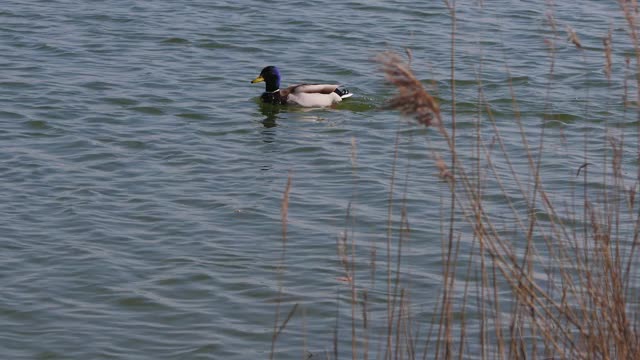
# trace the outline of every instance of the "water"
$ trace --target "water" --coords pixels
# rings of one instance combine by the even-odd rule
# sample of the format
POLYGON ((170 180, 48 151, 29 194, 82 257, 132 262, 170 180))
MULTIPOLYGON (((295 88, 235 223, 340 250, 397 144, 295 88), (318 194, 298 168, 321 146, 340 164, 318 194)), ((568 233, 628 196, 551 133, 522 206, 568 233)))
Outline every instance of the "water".
MULTIPOLYGON (((382 264, 395 137, 400 130, 397 197, 402 197, 406 175, 412 241, 404 274, 410 274, 419 296, 415 302, 418 308, 431 308, 441 281, 441 220, 447 192, 428 156, 443 146, 436 133, 407 122, 382 106, 393 93, 372 59, 383 50, 412 48, 414 67, 425 84, 436 88, 446 115, 450 112, 450 15, 440 2, 378 1, 313 2, 205 1, 4 1, 0 14, 0 139, 4 147, 0 157, 0 209, 3 219, 0 225, 0 354, 6 359, 254 359, 268 357, 277 300, 281 242, 280 206, 288 174, 292 177, 282 309, 286 313, 297 302, 300 310, 278 343, 281 358, 301 358, 303 341, 314 357, 331 348, 337 298, 348 290, 338 278, 344 275, 336 254, 336 240, 345 229, 353 229, 364 253, 358 265, 366 268, 370 244, 381 247, 378 261, 382 264), (334 82, 346 85, 356 96, 332 109, 276 109, 260 105, 257 98, 264 87, 249 83, 266 64, 280 66, 284 85, 299 82, 334 82), (346 218, 349 201, 357 223, 349 228, 346 218)), ((622 107, 624 56, 633 53, 617 5, 589 1, 578 7, 560 4, 554 9, 559 29, 553 85, 549 91, 550 57, 545 40, 554 37, 546 21, 547 6, 518 1, 478 2, 459 2, 456 68, 460 153, 466 153, 464 142, 473 138, 479 75, 517 169, 527 170, 509 92, 508 64, 526 132, 539 134, 543 113, 553 112, 545 154, 545 180, 560 190, 571 187, 571 175, 583 163, 585 131, 594 142, 588 152, 602 155, 604 119, 614 119, 634 140, 636 127, 622 107), (609 86, 603 74, 602 40, 611 26, 614 34, 614 80, 609 86), (576 28, 586 49, 581 53, 565 40, 564 26, 576 28), (595 102, 585 111, 585 97, 595 102)), ((372 304, 384 304, 383 292, 371 294, 372 304)), ((634 180, 633 162, 625 164, 625 175, 634 180)), ((631 139, 625 151, 633 155, 635 145, 631 139)), ((340 312, 349 307, 343 299, 340 312)))

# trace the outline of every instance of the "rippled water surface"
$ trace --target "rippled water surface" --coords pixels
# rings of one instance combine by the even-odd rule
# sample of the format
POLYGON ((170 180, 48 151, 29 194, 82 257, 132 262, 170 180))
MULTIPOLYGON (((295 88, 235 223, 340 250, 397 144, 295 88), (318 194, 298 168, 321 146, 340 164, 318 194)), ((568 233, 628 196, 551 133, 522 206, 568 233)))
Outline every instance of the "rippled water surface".
MULTIPOLYGON (((441 146, 436 133, 406 121, 382 105, 393 93, 372 59, 382 51, 411 49, 416 73, 441 97, 443 113, 450 114, 451 15, 441 2, 386 1, 124 1, 3 1, 0 11, 0 181, 0 285, 0 354, 7 359, 258 359, 268 357, 277 302, 282 233, 280 206, 289 173, 292 179, 281 311, 286 312, 297 302, 298 314, 278 343, 281 358, 300 358, 305 345, 316 358, 332 346, 336 311, 346 311, 345 285, 337 279, 344 275, 336 254, 336 240, 347 226, 362 244, 362 269, 368 265, 370 246, 385 246, 387 209, 396 138, 399 142, 397 196, 406 193, 412 232, 405 272, 414 278, 416 309, 432 309, 441 280, 441 218, 446 190, 429 156, 441 146), (285 85, 300 82, 333 82, 345 85, 356 95, 334 108, 308 110, 262 106, 257 100, 263 85, 249 83, 265 65, 279 65, 285 85), (350 200, 355 223, 345 220, 350 200)), ((571 186, 566 180, 584 160, 584 137, 603 140, 603 119, 613 119, 635 139, 635 123, 622 111, 624 56, 632 51, 616 4, 590 0, 579 7, 568 4, 554 8, 518 0, 457 2, 456 77, 459 145, 474 137, 479 78, 517 168, 527 168, 509 89, 513 85, 526 133, 539 134, 544 113, 552 113, 545 155, 545 179, 558 188, 571 186), (602 39, 611 27, 614 37, 614 81, 609 85, 604 77, 602 39), (554 39, 546 14, 553 9, 558 23, 555 60, 550 56, 548 39, 554 39), (577 29, 583 43, 582 53, 566 40, 565 25, 577 29), (553 85, 547 88, 553 60, 553 85)), ((383 290, 369 295, 373 306, 384 303, 383 290)), ((603 150, 596 144, 588 150, 596 155, 603 150)), ((633 154, 636 145, 631 140, 626 151, 633 154)))

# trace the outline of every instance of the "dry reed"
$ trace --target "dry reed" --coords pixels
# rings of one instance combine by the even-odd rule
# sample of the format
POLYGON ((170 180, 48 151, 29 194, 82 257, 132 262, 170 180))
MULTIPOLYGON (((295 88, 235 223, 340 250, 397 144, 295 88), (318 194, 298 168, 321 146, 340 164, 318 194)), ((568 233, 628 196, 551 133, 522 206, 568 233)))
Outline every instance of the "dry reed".
MULTIPOLYGON (((452 50, 452 117, 446 121, 438 103, 411 69, 412 54, 407 51, 408 61, 394 52, 385 52, 377 58, 388 82, 396 87, 397 93, 387 105, 414 119, 421 126, 434 128, 446 147, 432 154, 433 166, 450 191, 449 216, 442 215, 442 283, 431 321, 421 325, 412 315, 411 288, 399 277, 404 245, 410 233, 405 199, 394 199, 400 133, 396 136, 388 199, 386 246, 386 312, 384 334, 373 334, 368 291, 356 282, 356 245, 354 234, 346 229, 337 240, 338 258, 350 290, 351 322, 351 359, 369 358, 371 344, 378 344, 378 358, 385 360, 441 358, 524 359, 640 359, 640 316, 637 297, 638 263, 635 259, 640 237, 640 218, 635 201, 638 183, 628 184, 622 171, 624 138, 608 135, 607 142, 610 157, 587 159, 587 137, 585 133, 585 161, 575 172, 583 181, 576 180, 578 200, 570 204, 554 201, 554 193, 541 177, 542 152, 534 152, 525 133, 513 85, 509 85, 513 106, 514 122, 519 129, 528 173, 516 170, 484 92, 482 81, 478 75, 478 116, 488 119, 494 140, 488 145, 481 137, 482 127, 477 123, 473 159, 466 165, 458 154, 455 130, 455 56, 452 50), (512 220, 510 232, 505 232, 483 195, 487 184, 495 186, 503 196, 512 220), (593 188, 588 185, 591 165, 602 169, 604 188, 593 188), (397 201, 402 201, 399 229, 394 234, 393 211, 397 201), (461 247, 462 237, 472 240, 470 248, 461 247), (513 187, 525 208, 514 203, 513 187), (498 159, 503 160, 506 170, 495 165, 498 159)), ((636 54, 637 69, 640 74, 640 48, 637 31, 638 2, 619 0, 636 54)), ((548 13, 548 21, 554 38, 549 39, 550 65, 546 105, 550 108, 549 90, 553 81, 558 25, 552 13, 548 13)), ((603 39, 605 78, 610 83, 613 70, 612 35, 610 31, 603 39)), ((583 44, 574 30, 567 26, 568 39, 585 59, 583 44)), ((357 143, 352 139, 351 163, 357 190, 357 143)), ((283 257, 286 241, 286 207, 290 185, 290 178, 283 202, 283 257)), ((292 309, 283 324, 279 326, 278 304, 272 351, 277 337, 297 307, 292 309)), ((339 359, 338 322, 336 318, 333 352, 325 357, 339 359)), ((452 48, 455 44, 455 2, 445 2, 452 13, 452 48)), ((371 287, 375 282, 376 252, 371 244, 371 287)), ((544 148, 546 118, 542 120, 540 137, 534 147, 544 148)), ((347 213, 347 224, 353 225, 351 201, 347 213)), ((629 105, 625 75, 624 106, 629 105)), ((626 68, 629 72, 630 61, 627 57, 626 68)))
MULTIPOLYGON (((466 283, 460 296, 465 302, 454 312, 464 314, 470 311, 481 314, 482 321, 492 323, 495 333, 491 342, 485 332, 481 331, 480 343, 482 358, 573 358, 595 359, 636 358, 640 347, 635 299, 630 297, 630 275, 635 263, 633 256, 624 256, 620 250, 621 246, 635 250, 638 236, 638 225, 633 229, 631 242, 612 226, 612 219, 634 214, 621 214, 620 203, 613 203, 613 198, 603 197, 607 202, 598 204, 590 199, 589 191, 585 190, 584 209, 586 218, 569 221, 547 191, 538 174, 540 159, 532 158, 536 190, 532 196, 523 191, 522 196, 530 201, 541 201, 550 219, 544 224, 533 218, 520 218, 517 210, 512 208, 517 221, 527 240, 524 257, 517 255, 513 249, 518 246, 498 231, 490 213, 483 206, 479 187, 474 185, 472 177, 468 175, 470 168, 458 161, 454 164, 459 184, 449 188, 457 193, 456 206, 464 219, 473 229, 473 236, 482 249, 478 255, 489 264, 480 264, 481 289, 493 289, 493 294, 479 294, 477 309, 470 310, 465 306, 468 296, 466 283), (497 283, 511 287, 513 309, 506 329, 500 314, 497 283), (536 254, 541 244, 556 267, 546 280, 542 282, 534 277, 533 268, 545 266, 536 254), (581 239, 573 224, 583 221, 587 223, 581 239), (489 270, 494 274, 491 282, 487 276, 489 270), (545 282, 554 285, 544 287, 545 282)), ((442 123, 438 106, 399 55, 386 53, 381 59, 387 78, 398 87, 398 95, 389 103, 404 114, 413 116, 420 125, 429 126, 437 124, 439 132, 450 146, 449 152, 457 152, 449 135, 442 123)), ((440 330, 435 340, 436 344, 435 358, 464 357, 463 345, 467 335, 464 321, 458 324, 459 347, 457 353, 452 345, 453 301, 452 296, 443 296, 440 308, 440 330)), ((446 244, 444 278, 445 294, 453 292, 459 253, 459 241, 455 240, 446 244)), ((617 138, 608 138, 613 155, 610 164, 612 181, 619 185, 623 183, 621 168, 622 146, 617 138)), ((492 164, 491 154, 484 144, 480 144, 486 162, 498 181, 505 176, 517 177, 515 170, 509 164, 510 173, 498 174, 492 164)), ((434 164, 443 179, 451 176, 444 160, 436 154, 434 164)), ((572 30, 570 38, 576 47, 581 48, 579 40, 572 30)), ((627 203, 633 199, 633 193, 628 193, 627 203)), ((485 116, 492 117, 488 108, 485 116)))

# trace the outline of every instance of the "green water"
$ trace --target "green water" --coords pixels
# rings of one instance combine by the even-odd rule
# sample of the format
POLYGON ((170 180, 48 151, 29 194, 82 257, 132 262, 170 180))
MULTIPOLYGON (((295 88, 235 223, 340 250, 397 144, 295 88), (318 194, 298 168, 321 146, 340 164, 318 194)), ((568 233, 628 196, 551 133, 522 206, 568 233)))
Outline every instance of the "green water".
MULTIPOLYGON (((377 262, 384 269, 387 209, 396 137, 399 142, 395 196, 401 199, 406 190, 411 234, 401 275, 411 279, 415 317, 428 321, 442 281, 441 242, 448 187, 438 178, 430 155, 445 148, 436 132, 419 127, 382 106, 395 90, 386 84, 373 58, 382 51, 411 48, 416 74, 440 97, 445 120, 451 112, 451 15, 441 2, 377 1, 290 2, 228 1, 3 1, 0 11, 0 181, 0 285, 0 354, 7 359, 257 359, 269 357, 277 294, 281 243, 280 205, 288 174, 292 174, 282 308, 285 313, 297 302, 300 310, 278 342, 279 359, 301 359, 304 340, 315 360, 331 349, 338 301, 341 335, 349 332, 347 287, 337 279, 344 275, 336 253, 336 239, 352 229, 359 244, 359 267, 366 275, 371 245, 379 248, 377 262), (325 82, 344 84, 355 96, 332 109, 275 108, 258 103, 263 84, 249 84, 265 65, 278 65, 284 83, 325 82), (355 223, 345 220, 350 201, 355 223)), ((614 134, 627 133, 625 152, 632 159, 636 149, 637 124, 622 106, 625 55, 633 53, 617 4, 594 1, 551 7, 519 1, 469 1, 457 3, 456 70, 458 142, 463 157, 473 153, 478 103, 478 77, 517 170, 525 174, 527 166, 509 88, 512 82, 526 133, 536 139, 545 113, 553 113, 547 126, 543 173, 559 202, 568 199, 576 169, 584 162, 584 138, 590 139, 588 152, 594 159, 605 153, 605 120, 612 122, 614 134), (614 38, 614 78, 610 85, 604 77, 602 40, 611 26, 614 38), (546 40, 555 38, 545 18, 552 9, 558 22, 552 86, 548 88, 552 60, 546 40), (566 40, 565 25, 577 30, 585 48, 581 53, 566 40)), ((384 327, 385 287, 381 281, 370 294, 373 324, 384 327)), ((485 192, 495 213, 506 207, 495 188, 485 192)), ((626 178, 636 179, 633 159, 623 165, 626 178)), ((482 137, 492 141, 491 127, 487 121, 482 137)), ((397 230, 400 204, 395 203, 393 220, 397 230)))

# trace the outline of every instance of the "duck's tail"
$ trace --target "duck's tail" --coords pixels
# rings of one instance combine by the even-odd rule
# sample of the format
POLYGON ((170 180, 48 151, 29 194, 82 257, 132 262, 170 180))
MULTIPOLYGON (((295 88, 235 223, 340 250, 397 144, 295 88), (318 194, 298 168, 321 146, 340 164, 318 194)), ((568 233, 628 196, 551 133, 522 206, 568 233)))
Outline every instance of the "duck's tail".
POLYGON ((345 99, 351 97, 353 94, 349 92, 349 90, 344 88, 342 89, 338 89, 338 88, 334 90, 335 93, 339 95, 342 99, 345 99))

